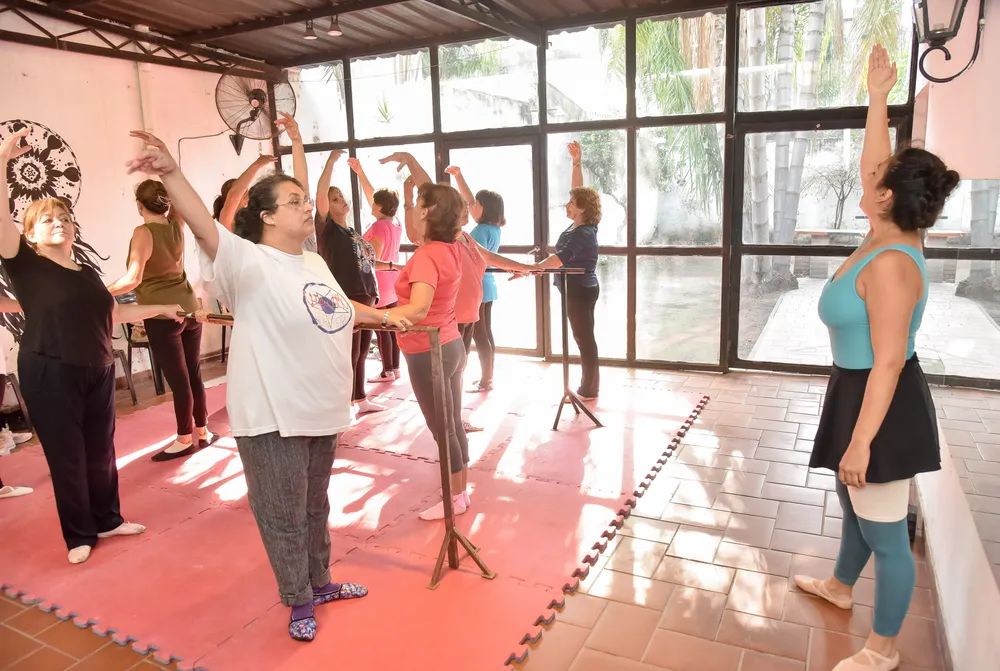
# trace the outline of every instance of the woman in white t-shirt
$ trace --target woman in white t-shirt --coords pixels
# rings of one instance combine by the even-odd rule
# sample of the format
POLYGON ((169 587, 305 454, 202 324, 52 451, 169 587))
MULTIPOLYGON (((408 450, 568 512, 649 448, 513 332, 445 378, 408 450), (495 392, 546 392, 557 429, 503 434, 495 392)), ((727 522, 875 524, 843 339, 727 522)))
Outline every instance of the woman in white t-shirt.
POLYGON ((196 238, 202 275, 212 294, 229 306, 235 318, 228 371, 227 400, 230 422, 243 464, 250 503, 284 603, 292 609, 289 633, 296 640, 313 640, 316 630, 313 607, 330 601, 361 597, 368 593, 361 585, 332 583, 329 571, 330 541, 327 525, 330 509, 327 492, 338 434, 349 428, 352 381, 351 344, 355 321, 406 328, 408 321, 349 301, 324 262, 316 253, 303 251, 303 242, 314 233, 313 202, 301 182, 280 173, 263 179, 250 188, 248 206, 238 212, 233 233, 216 223, 161 141, 145 132, 131 134, 144 142, 143 152, 128 164, 129 171, 159 175, 177 210, 196 238))

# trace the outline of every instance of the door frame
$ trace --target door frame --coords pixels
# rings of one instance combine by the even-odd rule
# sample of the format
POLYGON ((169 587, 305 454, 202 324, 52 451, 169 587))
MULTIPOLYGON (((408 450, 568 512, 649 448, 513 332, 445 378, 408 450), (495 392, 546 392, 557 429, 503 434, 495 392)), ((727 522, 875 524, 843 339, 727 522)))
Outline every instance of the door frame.
MULTIPOLYGON (((545 159, 538 132, 472 139, 443 139, 438 145, 436 156, 436 172, 439 181, 450 182, 450 178, 444 171, 449 164, 451 151, 457 149, 490 148, 527 145, 531 148, 532 164, 532 184, 534 208, 533 245, 500 245, 498 254, 534 254, 536 259, 543 258, 547 249, 548 223, 544 213, 545 198, 543 189, 546 185, 542 168, 545 159)), ((497 352, 542 358, 545 354, 547 341, 550 336, 548 332, 548 287, 543 275, 535 278, 535 301, 536 345, 533 349, 497 347, 497 352)))

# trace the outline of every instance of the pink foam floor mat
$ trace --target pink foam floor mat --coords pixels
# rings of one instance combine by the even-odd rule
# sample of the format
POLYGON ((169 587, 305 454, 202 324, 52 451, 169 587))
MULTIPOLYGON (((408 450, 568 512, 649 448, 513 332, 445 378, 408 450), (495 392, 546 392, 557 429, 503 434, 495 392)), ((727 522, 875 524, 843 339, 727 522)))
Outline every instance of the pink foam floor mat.
POLYGON ((116 437, 123 515, 148 527, 142 537, 102 540, 85 565, 67 564, 46 465, 39 446, 22 448, 0 462, 5 481, 35 487, 34 495, 3 502, 0 536, 11 541, 0 545, 0 585, 100 633, 112 630, 117 641, 133 641, 138 649, 157 648, 159 659, 179 658, 184 669, 297 669, 332 663, 339 668, 498 669, 589 554, 699 401, 699 396, 668 390, 635 392, 624 377, 604 384, 610 401, 597 404, 597 415, 609 425, 599 429, 567 407, 558 432, 550 430, 559 398, 559 368, 527 364, 504 367, 510 385, 487 395, 467 395, 470 420, 486 429, 470 436, 472 507, 457 522, 498 578, 485 581, 464 551, 460 570, 447 570, 437 591, 426 589, 443 535, 443 524, 420 521, 416 514, 440 499, 438 453, 405 381, 398 381, 374 399, 390 407, 386 412, 365 416, 341 439, 330 483, 333 580, 361 582, 371 590, 365 599, 318 608, 319 636, 310 645, 292 642, 286 634, 288 610, 279 603, 274 580, 246 499, 246 484, 224 406, 225 386, 209 389, 210 428, 224 434, 216 444, 184 460, 156 464, 148 458, 169 443, 175 430, 172 405, 168 402, 118 419, 116 437), (621 398, 631 398, 649 414, 630 410, 621 398))

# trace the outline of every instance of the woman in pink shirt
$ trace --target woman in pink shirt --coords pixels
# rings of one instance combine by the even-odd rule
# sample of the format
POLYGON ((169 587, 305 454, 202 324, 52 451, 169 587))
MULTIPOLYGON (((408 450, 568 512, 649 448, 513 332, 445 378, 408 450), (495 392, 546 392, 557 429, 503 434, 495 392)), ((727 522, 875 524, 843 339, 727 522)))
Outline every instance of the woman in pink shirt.
MULTIPOLYGON (((461 422, 462 377, 466 360, 466 354, 456 318, 456 300, 462 278, 462 252, 456 239, 461 229, 462 200, 457 191, 449 186, 432 184, 427 180, 419 189, 414 215, 424 239, 400 273, 395 286, 399 305, 393 312, 420 326, 438 327, 440 331, 446 402, 450 408, 446 440, 450 450, 452 486, 455 515, 464 514, 469 504, 467 485, 469 454, 467 437, 461 422)), ((429 428, 437 441, 441 442, 436 421, 435 397, 431 367, 430 340, 427 333, 400 333, 397 338, 406 361, 413 391, 429 428)), ((420 514, 421 520, 443 519, 443 501, 420 514)))
MULTIPOLYGON (((373 216, 376 220, 362 236, 373 246, 377 260, 393 264, 398 263, 402 231, 398 223, 394 221, 399 205, 399 198, 396 192, 384 188, 375 190, 357 158, 349 158, 348 164, 358 177, 360 184, 368 202, 373 216)), ((368 380, 369 383, 392 382, 400 377, 399 367, 400 351, 395 332, 379 332, 376 337, 383 367, 382 373, 368 380)), ((379 295, 377 309, 386 310, 396 307, 398 303, 395 287, 398 274, 395 270, 376 271, 376 277, 379 295)))

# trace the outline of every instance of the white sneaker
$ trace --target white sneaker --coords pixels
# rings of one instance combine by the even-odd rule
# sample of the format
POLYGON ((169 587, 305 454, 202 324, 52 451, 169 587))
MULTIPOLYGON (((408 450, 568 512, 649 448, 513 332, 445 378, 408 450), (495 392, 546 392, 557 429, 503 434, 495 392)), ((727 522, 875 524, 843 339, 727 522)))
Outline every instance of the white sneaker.
POLYGON ((20 445, 31 440, 34 435, 30 432, 12 432, 11 435, 15 444, 20 445))
POLYGON ((355 404, 356 411, 358 415, 369 413, 380 412, 386 410, 386 407, 373 403, 366 398, 355 404))
POLYGON ((4 427, 0 432, 0 456, 6 456, 15 448, 16 444, 12 434, 8 428, 4 427))

